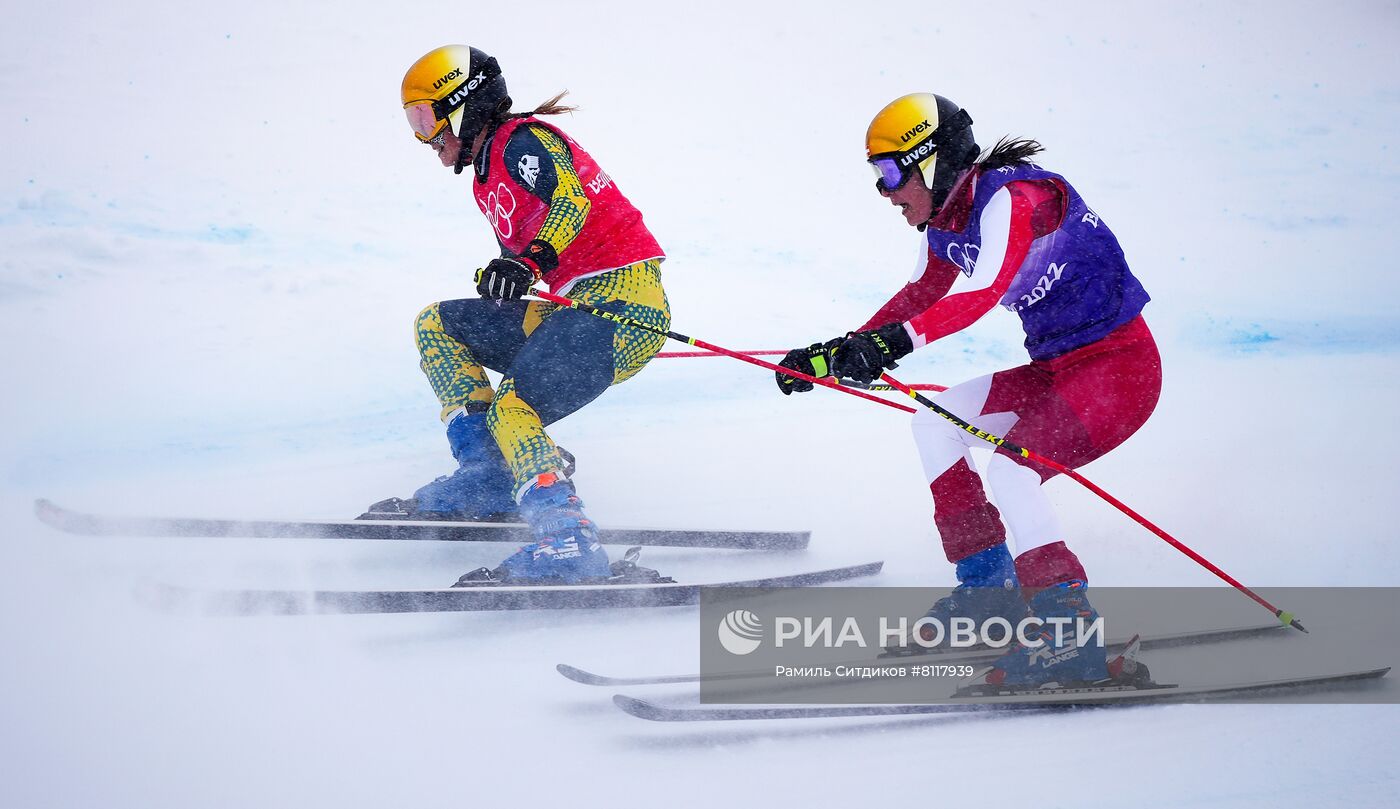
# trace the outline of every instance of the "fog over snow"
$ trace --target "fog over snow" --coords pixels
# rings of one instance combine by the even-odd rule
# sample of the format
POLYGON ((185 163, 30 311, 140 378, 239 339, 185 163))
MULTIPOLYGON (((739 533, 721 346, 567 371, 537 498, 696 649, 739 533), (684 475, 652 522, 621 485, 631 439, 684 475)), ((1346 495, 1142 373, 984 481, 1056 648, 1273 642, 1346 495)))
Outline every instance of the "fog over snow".
MULTIPOLYGON (((431 47, 463 41, 497 56, 521 108, 568 88, 580 111, 559 121, 613 176, 666 248, 665 278, 677 331, 736 349, 790 348, 854 329, 908 277, 920 238, 872 188, 862 138, 872 114, 904 92, 937 91, 969 109, 982 146, 1007 133, 1043 142, 1043 166, 1066 175, 1117 234, 1152 299, 1145 313, 1164 354, 1164 398, 1143 431, 1084 473, 1248 584, 1397 586, 1400 329, 1394 298, 1400 170, 1400 8, 1393 3, 836 4, 712 3, 136 3, 101 5, 54 0, 7 7, 0 59, 5 156, 0 161, 0 425, 0 646, 0 805, 19 807, 343 807, 458 802, 569 806, 835 805, 860 801, 1060 806, 1387 806, 1399 790, 1396 706, 1179 705, 981 721, 932 718, 667 726, 638 721, 552 671, 562 661, 616 674, 678 672, 696 666, 696 610, 218 618, 159 613, 133 597, 143 585, 371 589, 440 587, 509 551, 494 544, 88 538, 59 534, 33 518, 35 497, 91 511, 219 517, 344 518, 451 469, 435 401, 418 366, 411 321, 430 301, 474 295, 471 274, 497 251, 467 187, 412 138, 397 100, 403 70, 431 47)), ((726 359, 663 359, 550 431, 579 458, 578 486, 599 524, 812 529, 811 549, 795 555, 648 549, 642 560, 684 581, 716 581, 885 559, 880 585, 951 585, 905 415, 827 391, 782 398, 766 372, 726 359)), ((1049 488, 1095 585, 1211 585, 1210 575, 1069 480, 1049 488)), ((950 384, 1025 361, 1017 319, 1002 311, 900 363, 904 380, 950 384)))

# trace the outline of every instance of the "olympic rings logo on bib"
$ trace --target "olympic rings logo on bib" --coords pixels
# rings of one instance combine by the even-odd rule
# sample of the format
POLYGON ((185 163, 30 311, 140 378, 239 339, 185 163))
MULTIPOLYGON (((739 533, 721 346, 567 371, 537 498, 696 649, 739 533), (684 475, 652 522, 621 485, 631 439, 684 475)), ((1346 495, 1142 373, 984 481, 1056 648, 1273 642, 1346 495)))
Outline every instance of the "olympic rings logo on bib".
POLYGON ((947 259, 961 270, 966 276, 971 277, 975 271, 978 257, 980 253, 980 246, 974 243, 961 244, 954 242, 948 244, 945 252, 947 259))
POLYGON ((478 200, 484 215, 492 225, 503 240, 509 240, 513 234, 513 225, 510 219, 516 209, 516 201, 510 189, 503 183, 499 183, 495 191, 489 192, 485 201, 478 200))

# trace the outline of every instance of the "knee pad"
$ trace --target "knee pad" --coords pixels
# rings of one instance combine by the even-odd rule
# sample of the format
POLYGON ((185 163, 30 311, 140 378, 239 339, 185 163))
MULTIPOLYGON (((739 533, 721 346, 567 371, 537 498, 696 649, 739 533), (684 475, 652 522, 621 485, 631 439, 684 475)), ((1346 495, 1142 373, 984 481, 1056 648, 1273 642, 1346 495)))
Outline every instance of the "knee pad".
POLYGON ((469 348, 449 335, 445 330, 438 303, 434 303, 422 310, 415 320, 415 337, 420 356, 420 365, 442 407, 440 415, 444 422, 448 422, 457 411, 473 403, 490 403, 493 393, 486 375, 469 348))
POLYGON ((1038 471, 1002 454, 995 454, 987 465, 986 478, 1017 548, 1022 553, 1063 540, 1065 535, 1053 508, 1042 487, 1042 478, 1038 471))
POLYGON ((927 482, 932 482, 962 459, 967 459, 971 466, 971 458, 966 439, 966 433, 945 419, 929 410, 921 410, 915 413, 911 425, 911 430, 925 474, 927 482))
POLYGON ((439 303, 435 302, 421 310, 415 318, 414 325, 415 341, 421 354, 425 354, 426 350, 436 346, 440 339, 448 339, 439 309, 439 303))

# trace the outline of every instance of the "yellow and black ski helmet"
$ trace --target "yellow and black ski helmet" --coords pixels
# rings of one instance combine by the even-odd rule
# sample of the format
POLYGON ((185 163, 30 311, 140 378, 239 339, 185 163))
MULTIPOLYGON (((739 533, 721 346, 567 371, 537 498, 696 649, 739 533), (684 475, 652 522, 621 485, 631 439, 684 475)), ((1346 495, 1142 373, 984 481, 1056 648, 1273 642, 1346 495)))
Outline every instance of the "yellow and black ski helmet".
POLYGON ((935 210, 941 206, 959 173, 973 164, 980 152, 972 132, 970 115, 947 98, 929 93, 916 93, 903 96, 887 104, 873 119, 866 133, 866 158, 877 174, 877 188, 890 192, 903 185, 917 171, 926 187, 932 192, 935 210))
POLYGON ((448 45, 434 49, 417 60, 406 72, 401 86, 401 100, 410 124, 419 141, 428 142, 439 136, 450 125, 455 133, 467 146, 494 115, 510 106, 505 80, 496 59, 476 48, 463 45, 448 45))

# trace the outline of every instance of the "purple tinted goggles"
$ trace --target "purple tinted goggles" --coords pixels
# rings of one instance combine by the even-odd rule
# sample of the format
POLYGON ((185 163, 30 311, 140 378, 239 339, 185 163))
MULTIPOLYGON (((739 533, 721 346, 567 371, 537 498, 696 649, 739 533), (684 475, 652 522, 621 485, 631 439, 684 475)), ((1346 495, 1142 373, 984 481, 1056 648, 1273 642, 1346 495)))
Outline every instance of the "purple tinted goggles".
POLYGON ((883 156, 872 158, 869 162, 877 177, 877 189, 887 192, 893 192, 903 185, 912 174, 917 162, 911 162, 909 166, 901 167, 897 156, 883 156))
POLYGON ((887 193, 893 192, 905 184, 921 162, 936 154, 939 148, 953 139, 957 134, 971 125, 971 119, 965 110, 959 110, 928 135, 906 151, 885 153, 871 156, 868 160, 877 177, 877 189, 887 193))

